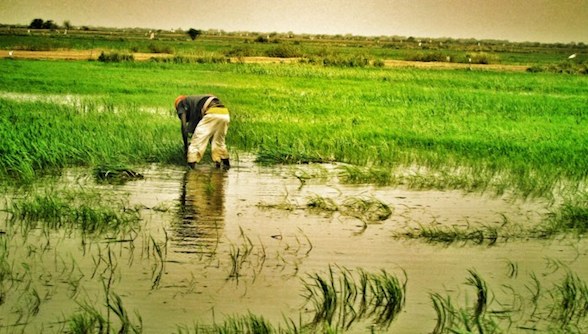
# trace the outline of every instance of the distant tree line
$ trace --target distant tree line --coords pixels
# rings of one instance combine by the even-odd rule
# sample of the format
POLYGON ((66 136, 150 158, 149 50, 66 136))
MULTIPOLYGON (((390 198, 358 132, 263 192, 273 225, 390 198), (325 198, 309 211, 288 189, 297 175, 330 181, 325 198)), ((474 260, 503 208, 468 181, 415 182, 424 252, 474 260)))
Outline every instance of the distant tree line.
POLYGON ((52 20, 48 20, 44 21, 44 20, 40 18, 36 18, 31 21, 31 22, 28 27, 28 28, 33 29, 48 29, 52 30, 57 29, 60 27, 52 20))

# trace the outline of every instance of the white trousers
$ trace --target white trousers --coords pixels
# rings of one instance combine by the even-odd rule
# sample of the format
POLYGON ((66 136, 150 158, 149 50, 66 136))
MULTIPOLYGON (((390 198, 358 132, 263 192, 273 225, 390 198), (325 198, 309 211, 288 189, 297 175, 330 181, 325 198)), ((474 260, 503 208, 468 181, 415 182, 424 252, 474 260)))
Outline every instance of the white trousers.
POLYGON ((190 141, 190 144, 188 148, 187 159, 187 163, 196 163, 200 162, 206 150, 208 143, 211 142, 211 149, 212 160, 215 162, 219 162, 223 159, 229 159, 229 154, 226 147, 225 140, 230 120, 229 114, 214 114, 206 114, 199 122, 190 141))

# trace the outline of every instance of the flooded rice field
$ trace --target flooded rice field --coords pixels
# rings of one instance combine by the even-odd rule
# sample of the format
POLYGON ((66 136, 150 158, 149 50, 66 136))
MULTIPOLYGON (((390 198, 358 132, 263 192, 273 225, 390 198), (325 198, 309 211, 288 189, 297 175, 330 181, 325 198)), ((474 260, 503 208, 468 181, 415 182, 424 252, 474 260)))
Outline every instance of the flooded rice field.
MULTIPOLYGON (((542 223, 551 208, 548 202, 452 191, 423 191, 367 185, 344 185, 337 180, 337 165, 314 165, 267 167, 256 165, 251 157, 242 156, 228 172, 204 164, 191 171, 180 167, 145 166, 136 170, 143 178, 119 183, 97 182, 91 170, 66 169, 61 177, 44 180, 32 188, 9 188, 5 196, 0 228, 2 247, 0 282, 0 332, 70 332, 75 314, 97 314, 113 323, 132 324, 146 333, 167 333, 194 330, 195 326, 220 323, 231 317, 256 315, 281 328, 315 328, 308 331, 322 331, 321 320, 340 332, 442 333, 450 328, 500 328, 500 332, 520 332, 570 326, 585 328, 584 309, 561 315, 566 278, 588 279, 586 260, 588 245, 584 239, 566 238, 541 239, 520 237, 443 242, 416 236, 415 232, 429 227, 452 228, 456 231, 482 226, 487 230, 522 229, 542 223), (139 218, 133 228, 89 234, 67 225, 28 224, 11 211, 14 205, 38 193, 50 198, 66 192, 73 194, 99 194, 100 205, 119 209, 139 218), (336 295, 351 286, 361 286, 362 273, 395 277, 404 291, 396 311, 387 313, 365 303, 366 288, 354 290, 330 312, 323 309, 319 288, 331 286, 336 295)), ((115 332, 124 325, 112 325, 115 332)))

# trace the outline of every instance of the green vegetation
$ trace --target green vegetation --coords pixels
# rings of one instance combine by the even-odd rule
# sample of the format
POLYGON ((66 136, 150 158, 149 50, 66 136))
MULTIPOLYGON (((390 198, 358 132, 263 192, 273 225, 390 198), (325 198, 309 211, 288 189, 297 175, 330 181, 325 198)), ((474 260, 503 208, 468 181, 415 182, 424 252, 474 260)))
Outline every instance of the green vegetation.
POLYGON ((168 115, 163 115, 137 110, 139 108, 131 106, 124 112, 128 118, 113 110, 119 107, 79 103, 71 105, 42 102, 2 100, 3 112, 0 116, 2 132, 0 136, 3 145, 1 149, 0 170, 3 175, 26 181, 53 169, 71 165, 112 165, 153 161, 176 163, 181 162, 181 148, 177 147, 176 128, 168 115))
MULTIPOLYGON (((32 61, 16 59, 0 59, 0 181, 24 184, 73 166, 87 167, 100 189, 142 177, 131 166, 153 163, 184 165, 179 125, 172 103, 178 94, 215 93, 232 110, 228 142, 231 153, 252 152, 260 165, 338 163, 337 177, 342 183, 491 193, 525 197, 541 196, 561 203, 542 226, 525 227, 504 217, 502 224, 466 227, 424 226, 405 232, 400 236, 447 245, 453 243, 495 244, 498 240, 544 238, 565 234, 582 238, 588 227, 585 187, 588 170, 587 106, 588 84, 585 74, 585 45, 547 45, 498 41, 438 40, 390 37, 251 35, 202 32, 192 41, 187 33, 155 31, 153 39, 142 30, 121 31, 80 29, 58 34, 53 21, 44 31, 43 23, 30 34, 23 29, 0 29, 0 48, 7 50, 93 50, 98 61, 32 61), (529 71, 505 71, 471 66, 435 69, 386 66, 385 59, 482 64, 520 64, 531 67, 529 71), (262 56, 298 59, 277 64, 250 64, 245 57, 262 56), (164 54, 147 61, 136 61, 134 54, 141 52, 164 54)), ((83 276, 104 286, 102 302, 90 305, 72 297, 78 307, 63 324, 71 333, 143 332, 141 316, 131 317, 123 304, 123 298, 112 291, 122 273, 122 250, 134 250, 134 237, 144 240, 140 257, 151 266, 137 270, 151 275, 150 292, 171 288, 177 282, 161 283, 174 260, 167 257, 167 231, 163 243, 140 233, 140 209, 94 189, 57 190, 49 187, 5 200, 6 231, 0 229, 0 307, 6 299, 17 305, 10 321, 23 326, 40 313, 49 294, 42 292, 62 283, 74 297, 79 291, 83 276), (74 256, 55 278, 44 274, 52 269, 30 266, 54 245, 49 238, 55 231, 82 235, 84 250, 95 257, 91 275, 78 268, 74 256), (33 240, 36 230, 47 238, 46 246, 38 246, 13 236, 13 229, 33 240), (17 250, 28 254, 22 264, 8 255, 17 250)), ((285 314, 286 327, 275 327, 262 317, 253 314, 230 316, 219 323, 178 328, 178 332, 262 333, 343 332, 359 324, 374 324, 385 331, 404 309, 408 276, 401 280, 384 270, 377 272, 330 267, 326 274, 308 274, 303 281, 304 304, 299 314, 285 314)), ((505 301, 478 272, 471 269, 465 285, 475 293, 462 305, 450 297, 432 292, 431 301, 438 318, 433 333, 492 333, 511 328, 581 333, 587 328, 587 284, 570 271, 547 293, 535 274, 523 288, 500 284, 516 302, 505 301)), ((218 259, 216 247, 209 255, 209 266, 225 270, 219 277, 237 285, 255 281, 269 261, 281 268, 291 267, 295 277, 313 247, 307 236, 305 246, 284 241, 277 254, 256 243, 242 230, 238 242, 226 243, 225 260, 218 259)), ((300 205, 289 202, 261 206, 353 217, 365 223, 386 221, 395 209, 372 196, 323 197, 315 194, 300 205)), ((294 172, 302 187, 311 178, 325 178, 325 169, 314 173, 294 172)), ((508 277, 515 280, 518 268, 511 261, 508 277)), ((279 232, 270 241, 280 242, 291 232, 279 232)), ((182 287, 189 291, 193 282, 181 281, 182 287)), ((204 192, 215 192, 212 183, 204 192)))
POLYGON ((588 291, 585 283, 574 273, 567 271, 558 283, 546 290, 535 274, 530 275, 532 283, 519 290, 512 283, 504 284, 501 288, 505 295, 495 294, 482 276, 474 270, 469 270, 469 276, 464 285, 474 289, 475 294, 472 302, 465 301, 465 306, 460 305, 448 295, 444 296, 439 293, 431 293, 431 300, 437 316, 437 323, 432 333, 499 333, 525 331, 536 331, 554 333, 582 333, 587 329, 588 291))
POLYGON ((348 35, 298 35, 291 33, 231 32, 213 30, 205 31, 192 28, 187 31, 172 31, 145 29, 120 29, 75 27, 67 20, 62 27, 50 20, 37 19, 32 30, 26 27, 0 26, 0 48, 7 50, 63 50, 98 49, 103 51, 142 52, 166 53, 181 56, 189 56, 210 53, 215 57, 221 56, 242 57, 255 56, 300 57, 314 61, 322 59, 347 59, 366 59, 375 60, 388 59, 445 62, 456 62, 476 64, 520 64, 528 66, 540 66, 558 63, 577 53, 576 63, 585 63, 588 46, 583 43, 558 44, 524 43, 512 43, 508 41, 440 38, 439 39, 391 36, 368 37, 348 35))
POLYGON ((137 210, 122 203, 122 207, 113 206, 111 202, 103 203, 107 196, 99 193, 58 191, 60 192, 49 192, 45 194, 33 194, 19 200, 15 200, 7 210, 10 215, 10 223, 18 225, 26 231, 40 227, 50 230, 75 230, 80 231, 85 235, 100 235, 113 232, 117 233, 130 231, 137 226, 140 218, 137 210))
POLYGON ((311 275, 304 283, 306 292, 305 296, 307 303, 311 303, 314 314, 314 318, 309 325, 312 328, 318 328, 322 332, 330 328, 340 330, 348 330, 354 323, 370 318, 376 326, 387 328, 403 309, 405 301, 407 278, 401 280, 383 270, 379 273, 371 273, 360 269, 356 274, 345 268, 334 269, 329 266, 329 272, 324 276, 317 274, 311 275))
MULTIPOLYGON (((76 164, 99 164, 111 161, 181 163, 181 145, 177 145, 177 122, 170 103, 179 93, 216 92, 233 111, 228 144, 234 148, 256 152, 260 163, 297 163, 339 161, 359 166, 372 166, 380 171, 415 164, 426 166, 435 180, 441 176, 450 187, 480 189, 492 188, 498 192, 514 189, 524 196, 548 196, 552 188, 563 181, 577 182, 585 178, 588 167, 587 154, 588 144, 584 131, 587 119, 584 96, 588 95, 585 77, 548 74, 504 73, 477 71, 398 69, 318 68, 308 65, 205 64, 133 63, 102 64, 90 62, 36 62, 3 60, 1 69, 6 80, 0 81, 0 91, 23 95, 20 101, 4 98, 0 125, 3 144, 0 173, 26 179, 47 168, 76 164), (82 102, 70 104, 43 102, 42 97, 50 94, 66 94, 80 97, 82 102), (41 96, 41 101, 28 101, 30 94, 41 96), (60 124, 60 127, 45 127, 40 124, 60 124)), ((417 184, 426 179, 411 177, 417 184)), ((378 172, 376 183, 384 182, 378 172)))

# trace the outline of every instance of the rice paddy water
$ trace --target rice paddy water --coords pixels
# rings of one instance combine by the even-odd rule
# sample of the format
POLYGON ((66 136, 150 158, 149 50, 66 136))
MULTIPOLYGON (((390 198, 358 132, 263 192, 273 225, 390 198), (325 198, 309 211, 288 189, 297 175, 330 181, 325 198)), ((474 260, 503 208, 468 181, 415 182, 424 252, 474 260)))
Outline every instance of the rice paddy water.
POLYGON ((65 168, 61 176, 46 176, 29 188, 7 188, 1 228, 1 260, 2 332, 80 332, 83 326, 127 332, 190 332, 253 328, 261 325, 274 331, 297 332, 332 331, 341 332, 447 332, 458 329, 480 332, 521 331, 525 328, 556 331, 560 328, 585 329, 586 282, 588 272, 582 261, 588 250, 585 240, 574 237, 534 238, 532 229, 548 220, 551 204, 545 200, 525 200, 457 191, 413 190, 403 187, 356 185, 339 182, 340 164, 293 166, 259 166, 252 156, 241 153, 228 173, 204 164, 195 170, 158 165, 144 165, 136 169, 143 177, 119 182, 106 182, 93 171, 83 168, 65 168), (471 238, 437 239, 418 236, 420 230, 442 228, 466 231, 480 227, 496 230, 496 238, 471 238), (344 208, 351 199, 367 198, 387 205, 392 215, 372 215, 369 209, 348 214, 344 208), (318 207, 318 197, 332 205, 318 207), (308 176, 302 185, 300 175, 308 176))

